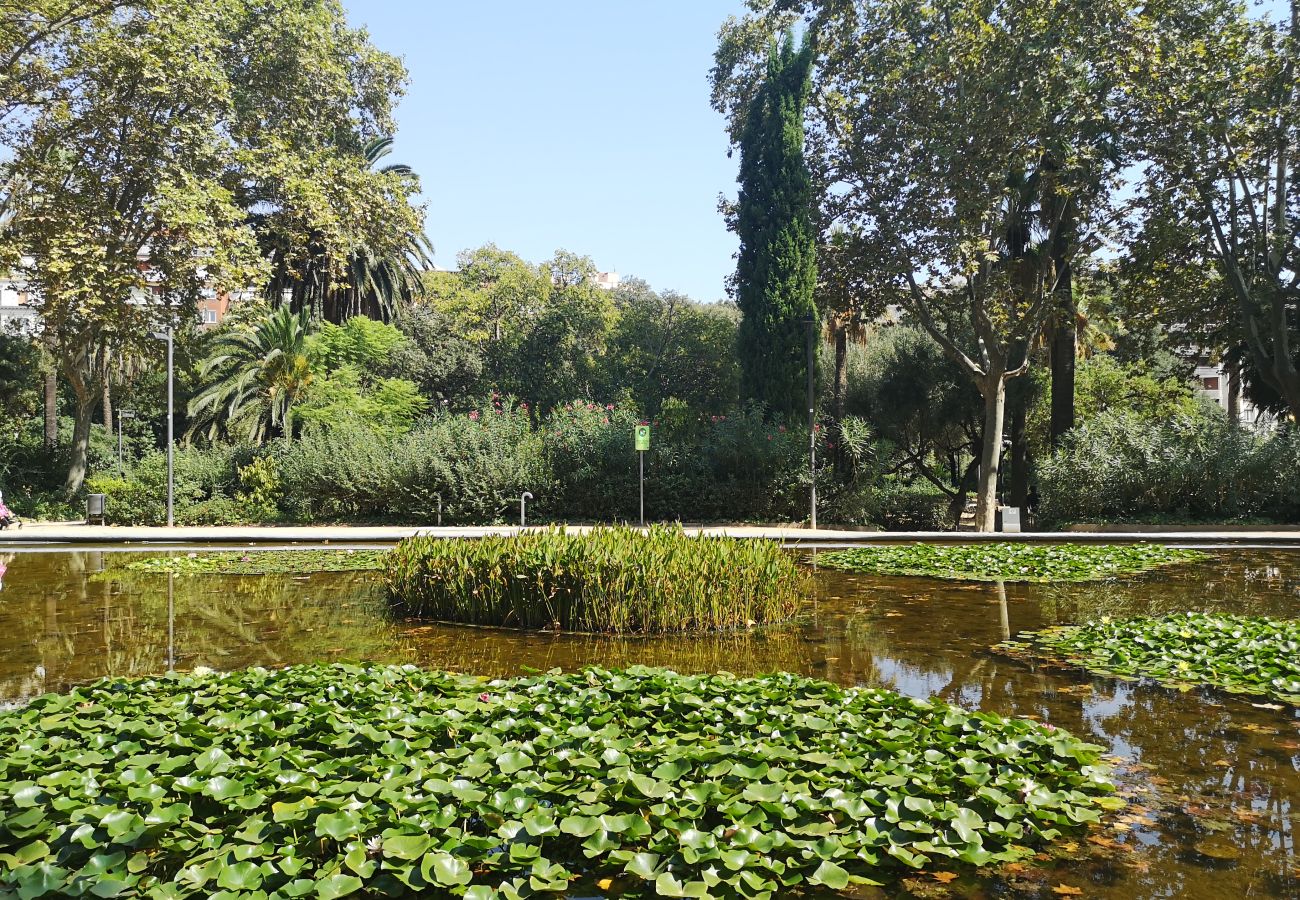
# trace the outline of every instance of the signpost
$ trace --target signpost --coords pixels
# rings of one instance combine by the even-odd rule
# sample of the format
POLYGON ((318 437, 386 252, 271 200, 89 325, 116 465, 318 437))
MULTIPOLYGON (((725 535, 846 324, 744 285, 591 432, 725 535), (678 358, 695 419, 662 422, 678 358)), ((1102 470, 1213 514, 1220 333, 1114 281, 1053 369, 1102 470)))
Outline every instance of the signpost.
POLYGON ((640 526, 645 527, 644 494, 644 457, 650 446, 650 437, 651 429, 649 424, 640 424, 635 427, 635 448, 638 454, 639 466, 640 506, 640 526))

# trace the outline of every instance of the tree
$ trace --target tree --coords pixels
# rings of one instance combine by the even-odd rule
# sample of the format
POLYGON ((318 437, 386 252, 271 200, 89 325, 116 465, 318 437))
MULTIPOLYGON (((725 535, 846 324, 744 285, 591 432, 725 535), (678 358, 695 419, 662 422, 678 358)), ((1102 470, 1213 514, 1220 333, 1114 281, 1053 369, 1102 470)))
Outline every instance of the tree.
POLYGON ((603 399, 615 402, 623 391, 629 391, 638 411, 645 416, 657 416, 666 401, 673 397, 697 411, 720 414, 736 406, 740 376, 736 350, 738 316, 733 305, 700 304, 672 291, 657 293, 641 279, 627 279, 612 292, 618 318, 609 340, 609 348, 603 380, 603 399))
MULTIPOLYGON (((351 248, 341 277, 331 256, 331 247, 314 232, 304 246, 277 244, 280 234, 267 233, 272 271, 265 293, 275 303, 287 297, 292 309, 311 308, 325 321, 337 324, 357 315, 387 321, 400 314, 423 289, 423 273, 431 268, 432 246, 420 225, 420 214, 405 222, 404 239, 395 245, 372 246, 365 236, 351 248)), ((374 170, 389 181, 391 205, 399 207, 402 199, 408 200, 419 190, 419 181, 413 170, 405 164, 388 164, 374 170)), ((392 151, 393 138, 384 136, 371 139, 362 149, 366 165, 371 169, 392 151)), ((412 214, 422 212, 411 207, 412 214)))
POLYGON ((733 226, 741 242, 733 290, 742 315, 739 333, 742 396, 765 404, 769 415, 792 419, 804 408, 807 372, 805 320, 815 315, 813 296, 816 281, 814 205, 811 176, 804 159, 804 111, 809 95, 813 45, 807 37, 796 52, 792 34, 769 46, 766 79, 751 101, 738 142, 740 152, 739 191, 733 226))
POLYGON ((91 418, 112 359, 160 352, 149 333, 188 319, 194 299, 204 290, 244 290, 263 275, 255 229, 289 244, 310 232, 339 261, 361 245, 381 256, 409 235, 410 212, 399 175, 370 171, 362 152, 368 137, 391 131, 391 105, 405 75, 396 60, 371 48, 363 32, 347 29, 337 0, 235 0, 201 7, 178 0, 141 0, 76 29, 73 49, 43 59, 57 88, 19 128, 13 170, 25 183, 13 239, 33 260, 26 274, 38 293, 43 331, 74 398, 74 437, 66 490, 76 492, 84 479, 91 418))
POLYGON ((854 355, 845 398, 846 414, 864 418, 883 443, 882 471, 909 481, 922 478, 949 498, 951 519, 956 522, 964 509, 967 494, 973 486, 978 456, 971 458, 970 450, 978 447, 980 438, 979 395, 964 373, 921 328, 909 325, 889 325, 873 330, 865 343, 854 355))
POLYGON ((1138 206, 1145 218, 1144 249, 1160 252, 1172 248, 1183 266, 1193 271, 1211 263, 1222 282, 1222 293, 1210 287, 1206 300, 1227 299, 1236 335, 1245 345, 1254 375, 1294 417, 1300 417, 1300 70, 1295 62, 1300 51, 1300 3, 1292 0, 1282 21, 1252 19, 1232 0, 1165 0, 1148 8, 1145 53, 1128 90, 1141 128, 1137 143, 1149 164, 1138 206))
POLYGON ((458 330, 448 315, 428 305, 416 304, 403 312, 396 324, 408 340, 389 360, 384 372, 392 376, 406 378, 417 384, 423 395, 444 406, 469 407, 479 398, 484 365, 483 355, 478 345, 458 330))
POLYGON ((204 430, 209 438, 239 434, 251 442, 259 442, 277 436, 290 439, 293 433, 295 408, 303 399, 314 378, 308 354, 308 343, 314 329, 310 310, 293 311, 281 306, 249 328, 228 331, 217 336, 200 368, 200 374, 206 385, 189 403, 188 412, 192 419, 191 434, 204 430))
POLYGON ((787 26, 790 15, 803 15, 819 46, 810 143, 825 218, 879 249, 880 276, 900 284, 917 319, 980 390, 984 403, 977 528, 993 530, 1007 382, 1027 371, 1031 348, 1049 320, 1065 262, 1089 247, 1091 231, 1108 211, 1106 200, 1118 169, 1115 70, 1126 55, 1132 29, 1123 0, 1068 5, 1046 0, 945 0, 925 5, 896 0, 849 3, 806 0, 777 5, 753 3, 759 14, 724 28, 714 73, 715 103, 733 114, 753 88, 752 48, 756 31, 787 26))

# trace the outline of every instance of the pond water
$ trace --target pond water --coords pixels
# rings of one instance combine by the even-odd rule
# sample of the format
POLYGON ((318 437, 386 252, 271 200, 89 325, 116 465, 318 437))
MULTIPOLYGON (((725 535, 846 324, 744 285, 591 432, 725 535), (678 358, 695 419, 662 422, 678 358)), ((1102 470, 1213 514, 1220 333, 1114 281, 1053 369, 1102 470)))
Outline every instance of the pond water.
POLYGON ((1214 552, 1212 560, 1122 582, 1065 586, 973 584, 817 572, 805 617, 797 625, 723 637, 627 639, 507 632, 390 619, 374 573, 252 577, 168 576, 123 571, 124 554, 96 551, 7 553, 0 600, 0 704, 19 703, 45 691, 61 691, 99 676, 143 674, 205 665, 217 669, 350 659, 405 663, 497 676, 560 666, 654 664, 685 671, 726 670, 742 674, 786 670, 851 685, 869 684, 1011 716, 1033 716, 1106 746, 1121 763, 1123 789, 1136 802, 1115 831, 1069 846, 1077 859, 1043 860, 986 878, 963 870, 947 885, 924 875, 898 882, 879 894, 891 896, 1157 898, 1300 897, 1300 714, 1206 691, 1178 691, 1019 662, 987 652, 987 647, 1021 631, 1099 616, 1192 610, 1300 617, 1300 550, 1228 549, 1214 552))

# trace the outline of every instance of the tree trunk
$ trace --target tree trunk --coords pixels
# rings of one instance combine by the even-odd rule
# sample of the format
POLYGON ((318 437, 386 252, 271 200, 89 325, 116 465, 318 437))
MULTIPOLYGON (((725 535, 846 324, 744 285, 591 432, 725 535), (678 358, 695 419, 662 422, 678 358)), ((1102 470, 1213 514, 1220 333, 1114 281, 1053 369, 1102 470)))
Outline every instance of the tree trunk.
POLYGON ((88 385, 78 383, 74 381, 72 385, 75 397, 74 422, 73 438, 71 448, 71 458, 64 488, 65 495, 70 499, 79 493, 84 484, 88 466, 89 439, 95 404, 94 394, 88 385))
POLYGON ((1051 367, 1050 440, 1053 447, 1058 446, 1060 439, 1075 425, 1075 368, 1077 349, 1076 320, 1077 313, 1072 292, 1072 270, 1067 258, 1057 260, 1059 275, 1056 287, 1055 315, 1050 347, 1051 367))
POLYGON ((833 413, 836 423, 842 422, 844 415, 844 408, 847 390, 847 324, 841 323, 835 330, 835 361, 833 409, 833 413))
POLYGON ((1228 395, 1227 400, 1227 413, 1230 423, 1234 426, 1240 426, 1240 410, 1241 392, 1240 365, 1235 359, 1228 362, 1224 369, 1224 376, 1227 380, 1228 395))
POLYGON ((1011 417, 1010 432, 1012 467, 1009 489, 1009 505, 1020 508, 1023 512, 1027 505, 1029 482, 1029 454, 1026 428, 1027 404, 1022 401, 1014 404, 1011 417))
POLYGON ((57 398, 58 389, 57 372, 49 371, 44 374, 44 446, 47 450, 52 449, 57 445, 58 437, 57 398))
POLYGON ((111 433, 114 429, 113 416, 113 411, 110 385, 106 379, 102 389, 102 422, 106 430, 111 433))
POLYGON ((970 462, 957 480, 956 490, 949 504, 949 517, 954 531, 959 528, 965 509, 967 495, 973 484, 978 468, 978 457, 973 457, 970 462))
POLYGON ((984 377, 984 423, 978 487, 975 529, 980 532, 992 532, 996 530, 997 498, 996 494, 1005 412, 1006 384, 1000 372, 991 372, 984 377))

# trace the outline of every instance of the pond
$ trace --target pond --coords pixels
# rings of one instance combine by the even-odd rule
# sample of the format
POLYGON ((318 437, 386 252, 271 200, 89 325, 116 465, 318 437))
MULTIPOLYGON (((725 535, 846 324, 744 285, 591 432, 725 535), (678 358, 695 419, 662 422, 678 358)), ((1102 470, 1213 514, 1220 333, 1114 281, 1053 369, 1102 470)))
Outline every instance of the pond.
POLYGON ((1214 551, 1211 560, 1121 582, 1064 586, 969 584, 818 571, 805 615, 797 625, 722 637, 631 639, 495 631, 393 620, 386 613, 376 573, 243 577, 157 575, 123 570, 123 561, 140 555, 97 551, 1 554, 7 567, 0 596, 0 703, 13 704, 105 675, 132 675, 203 666, 219 669, 319 661, 370 660, 503 676, 538 668, 654 664, 688 671, 725 670, 745 675, 783 669, 849 685, 869 684, 1011 716, 1036 717, 1103 745, 1122 763, 1123 788, 1137 802, 1111 836, 1082 841, 1071 861, 1045 861, 986 879, 963 870, 947 885, 922 875, 892 886, 888 896, 1196 898, 1300 896, 1300 717, 1295 710, 1195 690, 1184 692, 1023 663, 986 652, 988 647, 1021 631, 1101 616, 1198 610, 1296 617, 1300 612, 1300 549, 1232 549, 1214 551))

